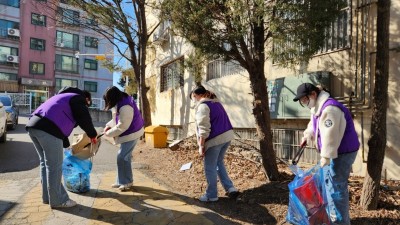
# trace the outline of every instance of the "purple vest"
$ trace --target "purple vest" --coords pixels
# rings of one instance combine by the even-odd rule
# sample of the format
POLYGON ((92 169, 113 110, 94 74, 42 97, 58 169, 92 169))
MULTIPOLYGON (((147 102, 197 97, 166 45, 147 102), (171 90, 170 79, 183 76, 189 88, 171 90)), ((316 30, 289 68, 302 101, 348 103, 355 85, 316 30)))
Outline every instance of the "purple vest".
POLYGON ((53 122, 60 130, 66 138, 70 135, 75 126, 76 122, 72 114, 72 111, 69 102, 72 97, 79 94, 73 93, 62 93, 64 94, 59 94, 52 97, 39 106, 32 114, 35 115, 46 118, 53 122))
POLYGON ((138 131, 144 126, 144 122, 141 115, 140 111, 138 109, 136 104, 134 100, 131 96, 127 96, 129 97, 125 97, 120 101, 117 104, 116 124, 118 123, 119 113, 120 108, 126 105, 130 105, 133 108, 134 112, 134 116, 131 124, 128 129, 118 136, 120 137, 134 133, 138 131))
POLYGON ((210 115, 211 131, 209 137, 205 140, 207 141, 211 139, 232 129, 233 129, 232 125, 226 112, 221 103, 218 102, 206 101, 202 103, 206 104, 209 107, 210 111, 210 115))
MULTIPOLYGON (((344 112, 346 121, 346 126, 345 130, 344 135, 338 149, 338 154, 341 154, 353 152, 357 151, 359 149, 360 145, 358 138, 350 112, 344 105, 334 99, 330 98, 322 105, 321 112, 328 106, 331 105, 335 106, 339 108, 344 112)), ((314 134, 316 133, 317 125, 319 121, 319 117, 313 116, 313 122, 314 134)), ((317 142, 319 150, 320 148, 321 150, 321 143, 320 132, 318 132, 317 142)))

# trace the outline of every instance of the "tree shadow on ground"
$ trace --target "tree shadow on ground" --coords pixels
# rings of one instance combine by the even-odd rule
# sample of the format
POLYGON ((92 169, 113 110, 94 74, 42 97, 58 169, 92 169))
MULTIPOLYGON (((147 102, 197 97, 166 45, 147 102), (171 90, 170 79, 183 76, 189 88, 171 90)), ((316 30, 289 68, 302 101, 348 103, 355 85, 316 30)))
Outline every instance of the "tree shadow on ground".
POLYGON ((168 191, 139 186, 135 186, 126 192, 115 192, 104 190, 98 190, 95 195, 96 200, 101 198, 101 205, 94 203, 92 207, 80 205, 76 207, 68 209, 57 209, 64 212, 72 214, 89 219, 114 224, 239 224, 233 223, 212 212, 208 212, 196 213, 200 210, 194 210, 184 202, 178 200, 185 197, 168 191), (203 217, 209 217, 213 217, 215 221, 208 221, 203 217))

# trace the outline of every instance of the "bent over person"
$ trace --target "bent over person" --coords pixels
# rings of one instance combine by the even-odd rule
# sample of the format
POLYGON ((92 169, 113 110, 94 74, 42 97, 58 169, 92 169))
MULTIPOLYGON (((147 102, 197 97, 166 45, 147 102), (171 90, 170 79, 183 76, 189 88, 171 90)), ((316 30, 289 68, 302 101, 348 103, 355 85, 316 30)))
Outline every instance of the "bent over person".
POLYGON ((53 208, 57 208, 72 207, 76 205, 76 202, 70 199, 64 187, 61 183, 62 174, 63 152, 63 147, 66 148, 70 146, 68 137, 76 126, 79 125, 91 139, 91 143, 95 144, 97 133, 93 125, 91 117, 88 108, 91 101, 91 95, 88 91, 83 91, 77 88, 68 87, 63 89, 56 95, 50 98, 37 108, 32 114, 26 126, 29 135, 39 156, 42 188, 42 200, 44 204, 48 204, 53 208))
POLYGON ((232 126, 228 116, 224 108, 213 93, 207 90, 203 86, 199 86, 191 92, 190 98, 195 100, 196 104, 195 111, 196 131, 199 148, 199 154, 204 157, 204 169, 208 185, 205 194, 199 198, 200 201, 205 202, 213 202, 218 200, 217 181, 217 176, 219 177, 220 181, 228 196, 233 198, 238 195, 238 191, 233 184, 227 173, 224 163, 224 157, 232 139, 234 139, 234 135, 232 126))
POLYGON ((107 89, 103 97, 105 101, 105 110, 112 110, 112 120, 107 123, 104 129, 105 136, 113 137, 115 144, 120 144, 120 148, 117 155, 117 175, 116 182, 110 186, 117 188, 122 191, 128 190, 133 184, 133 176, 131 163, 132 157, 132 152, 137 143, 139 138, 144 134, 144 122, 134 99, 126 93, 119 90, 116 86, 110 87, 112 88, 107 89))
POLYGON ((331 221, 335 224, 346 225, 350 225, 349 206, 348 179, 360 145, 351 114, 349 110, 342 104, 331 97, 329 93, 317 87, 310 83, 303 83, 298 87, 296 97, 292 100, 299 101, 302 106, 306 105, 311 110, 311 118, 307 128, 304 132, 303 139, 301 145, 315 141, 317 150, 319 151, 321 157, 320 162, 324 175, 324 181, 331 221))

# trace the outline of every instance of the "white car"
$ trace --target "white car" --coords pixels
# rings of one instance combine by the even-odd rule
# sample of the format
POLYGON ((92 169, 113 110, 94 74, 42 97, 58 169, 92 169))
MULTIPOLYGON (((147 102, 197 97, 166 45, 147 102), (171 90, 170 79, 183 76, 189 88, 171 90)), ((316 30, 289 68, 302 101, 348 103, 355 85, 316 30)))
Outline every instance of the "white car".
POLYGON ((6 142, 7 126, 7 116, 4 105, 0 101, 0 143, 2 143, 6 142))

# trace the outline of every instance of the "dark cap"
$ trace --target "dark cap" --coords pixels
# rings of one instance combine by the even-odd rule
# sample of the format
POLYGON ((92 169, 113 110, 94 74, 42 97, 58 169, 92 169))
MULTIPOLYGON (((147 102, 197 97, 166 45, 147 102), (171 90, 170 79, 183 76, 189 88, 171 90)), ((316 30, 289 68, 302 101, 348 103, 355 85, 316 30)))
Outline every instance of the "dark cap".
POLYGON ((308 95, 311 94, 312 91, 318 91, 318 87, 310 83, 304 83, 300 85, 299 86, 297 89, 297 94, 295 98, 292 100, 295 101, 295 102, 299 100, 303 97, 308 95))

